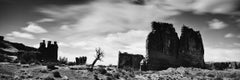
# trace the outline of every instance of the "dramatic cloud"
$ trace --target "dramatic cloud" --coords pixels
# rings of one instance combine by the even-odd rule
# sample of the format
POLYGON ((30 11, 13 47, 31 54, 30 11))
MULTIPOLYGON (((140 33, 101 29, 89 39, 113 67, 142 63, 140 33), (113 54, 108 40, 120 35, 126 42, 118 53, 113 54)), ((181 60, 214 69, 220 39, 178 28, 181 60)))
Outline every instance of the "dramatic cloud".
POLYGON ((235 35, 231 33, 229 33, 224 36, 226 38, 230 38, 235 37, 235 35))
POLYGON ((167 4, 169 8, 178 10, 187 11, 191 11, 197 14, 210 13, 227 14, 236 14, 240 12, 240 11, 237 10, 238 6, 239 8, 239 3, 240 1, 238 0, 180 0, 182 1, 176 0, 149 0, 152 1, 157 2, 161 5, 167 4))
POLYGON ((22 30, 24 30, 28 32, 37 33, 45 33, 49 32, 40 26, 34 23, 30 22, 29 21, 29 25, 26 27, 22 28, 22 30))
POLYGON ((57 19, 60 21, 71 21, 69 22, 63 22, 66 23, 72 23, 74 24, 70 24, 68 27, 64 26, 60 28, 63 29, 67 29, 71 28, 74 31, 81 32, 87 34, 87 33, 91 34, 103 34, 115 32, 122 32, 127 31, 133 29, 146 29, 149 25, 150 22, 156 20, 160 21, 164 20, 170 16, 176 15, 180 13, 177 11, 173 11, 170 9, 163 7, 161 8, 154 4, 144 5, 142 6, 124 2, 115 3, 111 2, 103 1, 97 1, 87 5, 74 5, 60 8, 58 7, 42 8, 41 7, 40 12, 44 13, 55 19, 57 19))
MULTIPOLYGON (((92 63, 90 62, 93 61, 95 52, 94 51, 95 48, 100 47, 104 50, 105 54, 104 62, 96 63, 99 64, 116 64, 117 61, 118 51, 127 52, 135 54, 141 54, 145 55, 145 48, 146 38, 151 29, 151 22, 154 21, 170 22, 174 24, 176 20, 171 20, 170 17, 178 15, 186 11, 193 12, 199 14, 208 13, 212 13, 229 14, 225 11, 234 11, 232 8, 236 5, 227 5, 232 4, 231 0, 228 1, 224 0, 220 0, 216 3, 223 5, 215 5, 216 0, 211 1, 207 2, 207 0, 185 0, 181 1, 173 0, 145 0, 145 2, 140 4, 134 4, 128 0, 97 0, 87 4, 76 5, 58 6, 50 6, 39 8, 38 11, 44 14, 58 24, 55 28, 58 30, 53 34, 58 35, 60 49, 60 56, 67 56, 71 62, 75 56, 88 56, 88 63, 92 63), (226 4, 221 4, 223 3, 228 3, 226 4)), ((226 23, 217 19, 213 19, 212 21, 209 21, 209 27, 212 29, 222 29, 228 26, 226 23)), ((206 54, 214 55, 215 49, 206 54)))
POLYGON ((215 13, 219 13, 226 14, 235 13, 236 8, 239 6, 238 2, 240 1, 238 0, 195 0, 197 1, 193 4, 191 5, 193 5, 193 9, 194 9, 196 13, 202 13, 206 12, 215 13))
POLYGON ((35 38, 32 34, 19 32, 18 31, 14 31, 11 33, 7 34, 7 36, 15 37, 29 39, 35 39, 35 38))
POLYGON ((209 24, 210 29, 222 29, 227 27, 229 25, 225 23, 224 22, 217 19, 213 19, 213 20, 208 22, 209 24))

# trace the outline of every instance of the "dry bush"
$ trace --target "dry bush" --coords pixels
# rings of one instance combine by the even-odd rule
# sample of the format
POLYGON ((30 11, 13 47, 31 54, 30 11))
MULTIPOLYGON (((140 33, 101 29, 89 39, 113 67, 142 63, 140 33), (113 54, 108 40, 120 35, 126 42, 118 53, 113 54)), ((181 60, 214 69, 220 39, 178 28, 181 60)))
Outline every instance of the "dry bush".
POLYGON ((64 57, 59 57, 59 63, 62 64, 67 64, 68 60, 68 58, 64 57))
POLYGON ((61 78, 61 76, 59 72, 58 71, 54 71, 53 74, 54 77, 61 78))

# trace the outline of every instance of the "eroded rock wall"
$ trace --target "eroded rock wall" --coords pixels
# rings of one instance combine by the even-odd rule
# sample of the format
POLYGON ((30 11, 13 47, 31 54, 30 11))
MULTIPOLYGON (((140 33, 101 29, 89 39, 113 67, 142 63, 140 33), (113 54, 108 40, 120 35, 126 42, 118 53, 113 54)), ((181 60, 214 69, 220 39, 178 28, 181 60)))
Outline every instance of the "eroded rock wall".
POLYGON ((199 31, 195 31, 191 28, 186 27, 188 26, 183 26, 182 29, 182 33, 180 38, 179 53, 179 59, 180 59, 182 63, 181 66, 192 67, 197 67, 201 68, 204 67, 205 63, 204 62, 204 51, 203 44, 200 32, 199 31))
POLYGON ((143 55, 135 54, 128 54, 127 52, 121 53, 123 52, 119 52, 119 53, 118 68, 127 69, 139 70, 140 68, 140 63, 143 58, 144 58, 143 55))
POLYGON ((179 65, 176 63, 178 63, 176 59, 177 59, 178 53, 179 39, 177 34, 174 28, 173 29, 173 25, 168 23, 152 22, 152 30, 148 36, 147 39, 146 43, 147 57, 147 63, 148 69, 153 70, 167 69, 169 67, 175 66, 179 65))

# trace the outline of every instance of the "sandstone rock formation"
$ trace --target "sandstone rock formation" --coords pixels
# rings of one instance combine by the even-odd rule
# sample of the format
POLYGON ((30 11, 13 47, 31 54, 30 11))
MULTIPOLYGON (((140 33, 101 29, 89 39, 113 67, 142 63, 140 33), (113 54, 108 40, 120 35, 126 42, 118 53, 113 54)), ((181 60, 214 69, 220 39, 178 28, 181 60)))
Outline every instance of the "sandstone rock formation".
POLYGON ((202 68, 205 66, 204 59, 204 50, 201 35, 199 31, 195 31, 192 29, 185 26, 182 27, 182 33, 180 39, 179 39, 177 34, 174 29, 172 24, 167 23, 153 22, 152 23, 152 30, 149 34, 147 38, 147 42, 146 47, 147 53, 146 57, 147 65, 148 70, 159 70, 166 69, 170 67, 176 67, 180 66, 191 67, 197 67, 202 68))
POLYGON ((140 68, 140 63, 143 58, 144 58, 143 55, 135 54, 129 54, 126 52, 123 53, 119 52, 118 69, 119 68, 126 69, 130 69, 139 70, 140 68))
POLYGON ((152 30, 148 36, 147 39, 146 49, 147 51, 147 65, 149 70, 155 70, 166 69, 169 67, 177 66, 178 64, 177 60, 176 60, 178 55, 179 39, 177 34, 174 29, 172 24, 156 22, 152 22, 152 30))
POLYGON ((3 41, 4 39, 4 37, 2 36, 0 36, 0 41, 3 41))
POLYGON ((179 53, 179 57, 182 62, 182 65, 180 66, 193 67, 200 67, 200 68, 204 67, 205 63, 204 62, 204 51, 201 35, 199 31, 195 31, 191 28, 189 28, 185 26, 183 26, 182 29, 182 33, 180 38, 179 53))
POLYGON ((38 49, 41 53, 42 54, 41 57, 43 61, 49 61, 56 62, 58 57, 58 46, 56 41, 55 40, 53 45, 51 42, 52 41, 48 41, 47 47, 44 39, 43 42, 40 43, 40 47, 38 49))
POLYGON ((77 66, 78 65, 82 65, 86 64, 87 58, 86 56, 81 56, 83 57, 77 57, 75 58, 77 66))

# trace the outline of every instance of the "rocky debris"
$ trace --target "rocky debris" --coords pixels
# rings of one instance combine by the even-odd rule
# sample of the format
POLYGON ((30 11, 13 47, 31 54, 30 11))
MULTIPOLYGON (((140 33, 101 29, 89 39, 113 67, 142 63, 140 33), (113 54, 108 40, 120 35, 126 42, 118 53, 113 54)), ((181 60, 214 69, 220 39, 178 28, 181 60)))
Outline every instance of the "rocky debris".
POLYGON ((146 41, 147 58, 147 65, 149 70, 154 70, 167 69, 168 67, 172 67, 177 65, 178 62, 175 62, 178 60, 176 60, 178 55, 179 39, 177 34, 172 24, 167 23, 153 22, 152 23, 152 30, 149 34, 146 41))
POLYGON ((119 52, 119 53, 118 68, 129 69, 139 70, 140 68, 140 63, 141 61, 144 57, 142 55, 136 54, 128 54, 127 52, 121 53, 123 52, 119 52))
POLYGON ((77 57, 75 58, 76 62, 76 65, 82 65, 86 64, 87 58, 86 56, 81 56, 83 57, 77 57))
POLYGON ((182 33, 180 38, 179 53, 179 59, 180 59, 182 63, 181 66, 190 67, 196 67, 203 68, 205 66, 204 57, 204 51, 203 44, 200 32, 199 31, 195 31, 191 28, 186 27, 188 26, 183 26, 182 29, 182 33))

